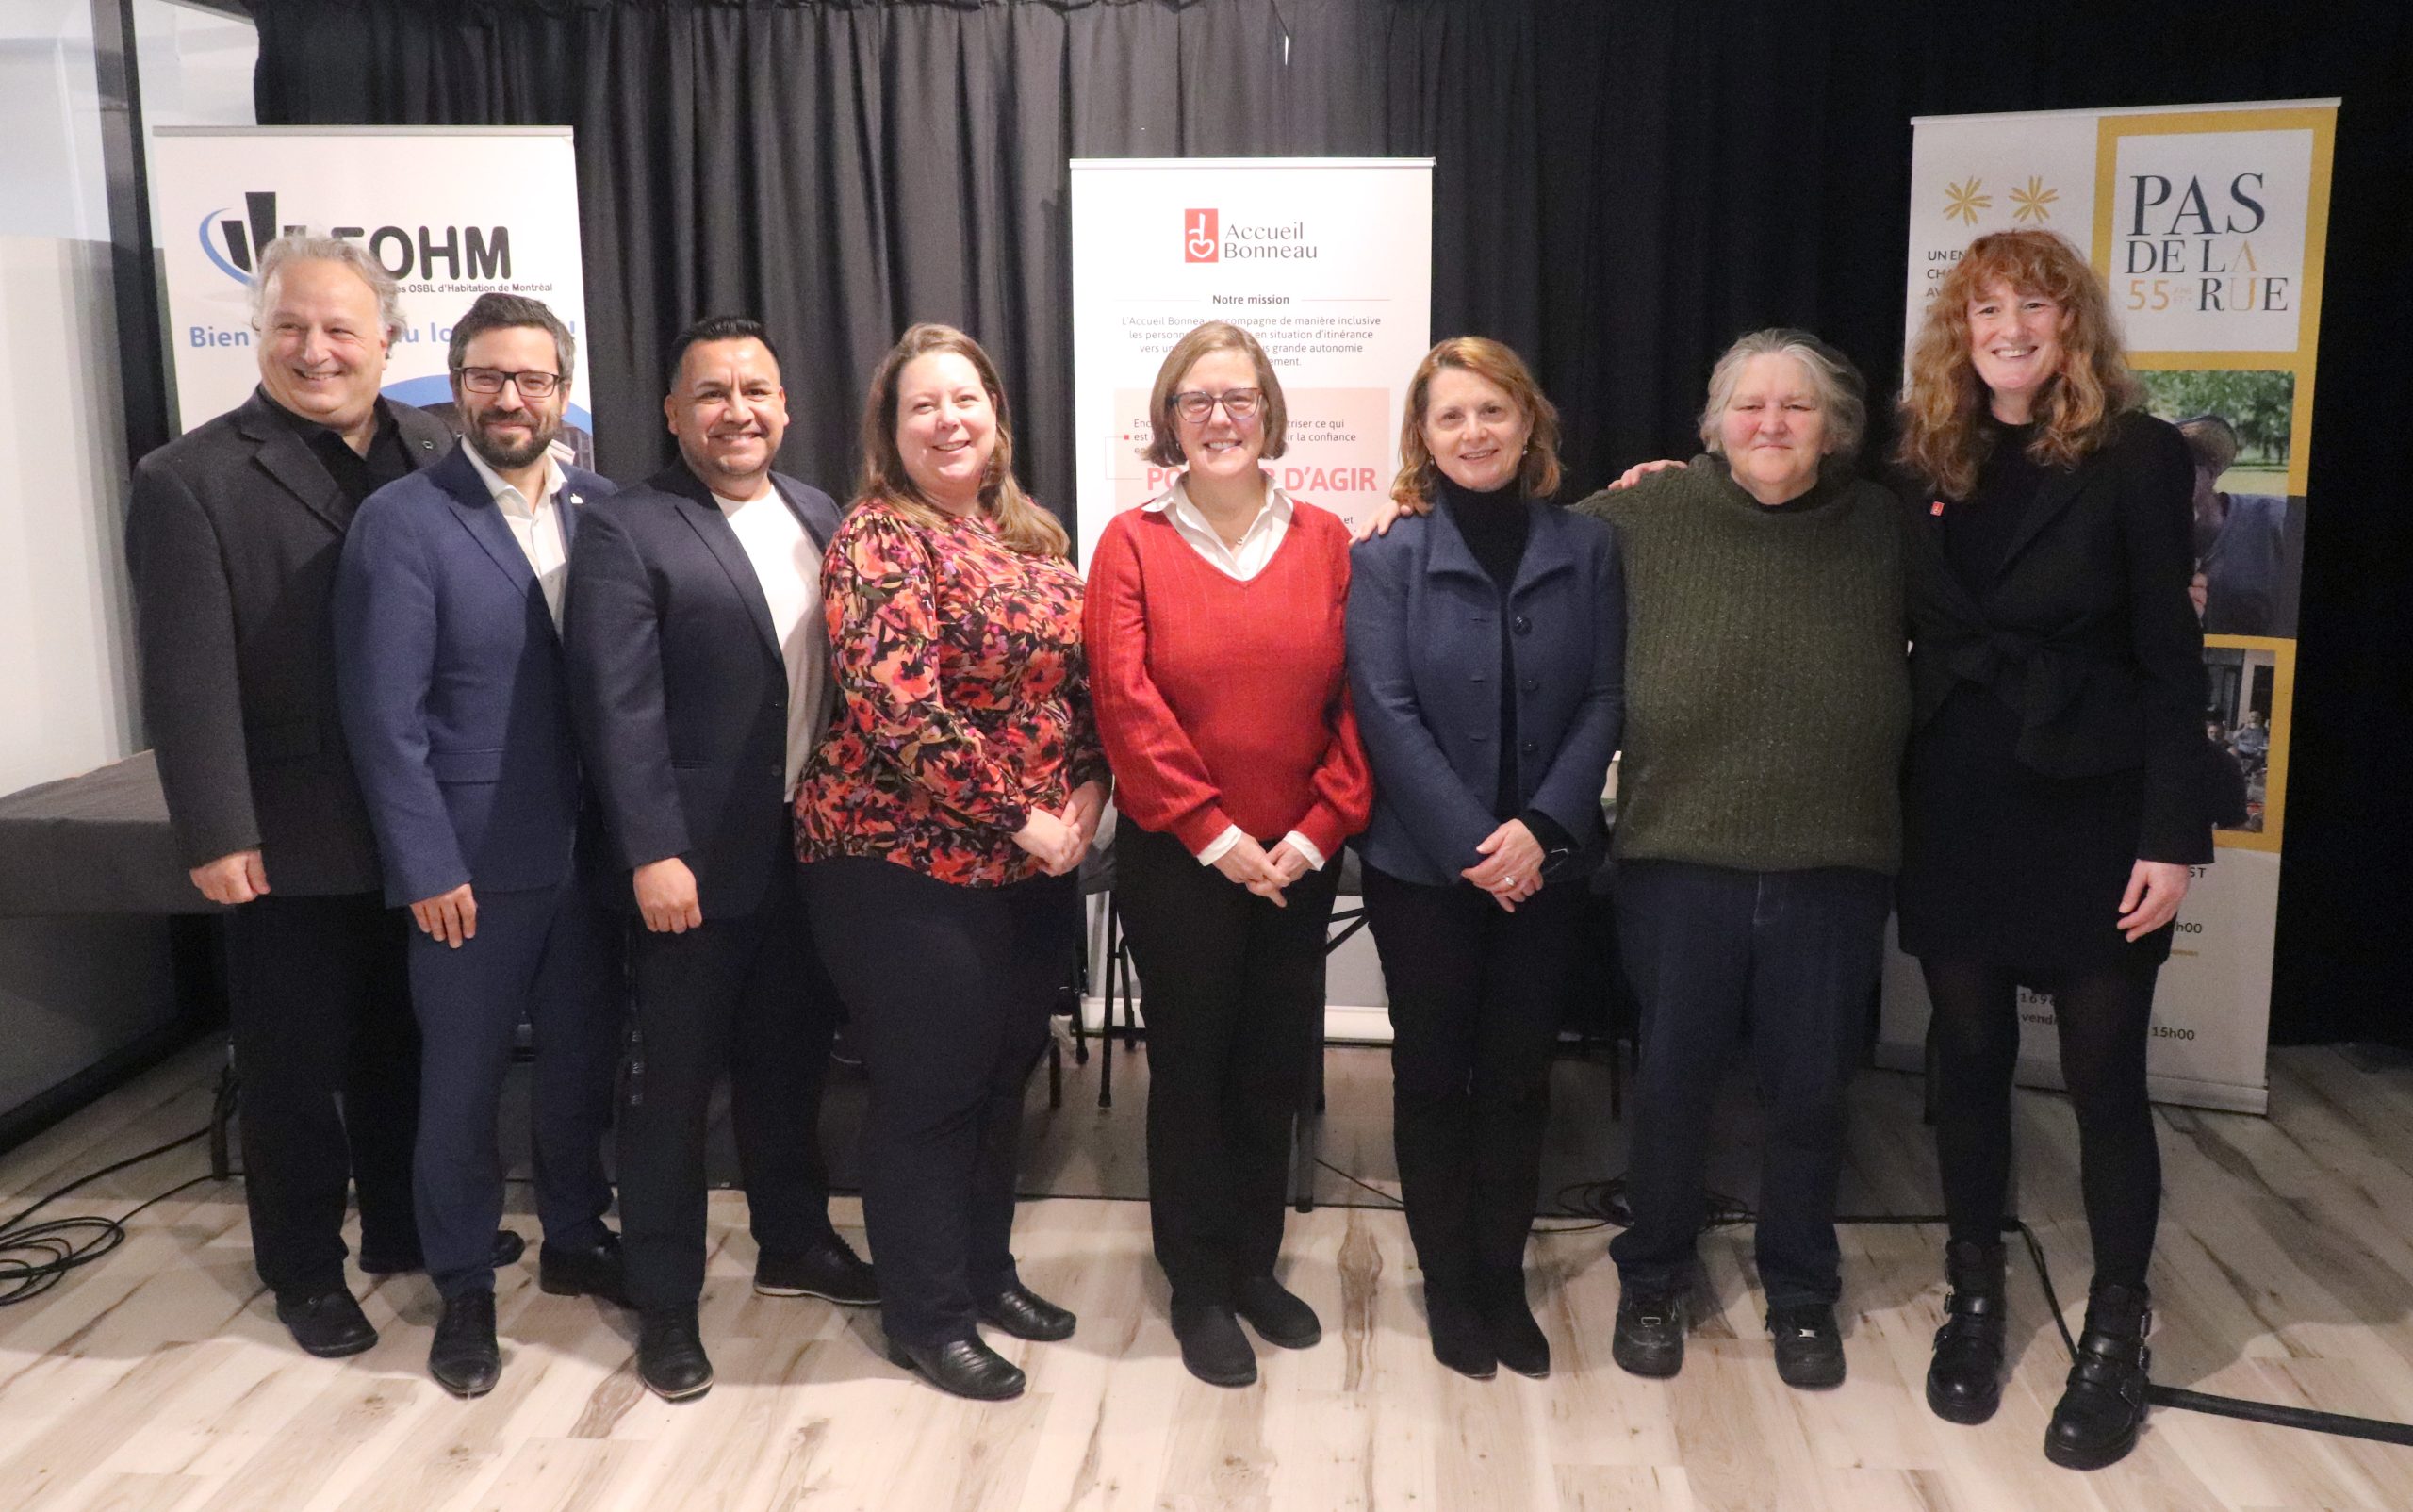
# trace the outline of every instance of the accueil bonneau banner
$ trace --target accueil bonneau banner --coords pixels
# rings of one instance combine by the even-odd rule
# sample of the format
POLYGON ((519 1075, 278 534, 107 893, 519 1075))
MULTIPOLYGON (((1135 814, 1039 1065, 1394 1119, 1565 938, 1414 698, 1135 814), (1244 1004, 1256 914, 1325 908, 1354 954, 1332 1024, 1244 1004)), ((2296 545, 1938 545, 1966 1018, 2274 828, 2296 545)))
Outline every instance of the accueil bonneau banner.
MULTIPOLYGON (((2059 231, 2089 254, 2107 283, 2153 412, 2182 426, 2196 462, 2194 602, 2205 632, 2208 733, 2246 779, 2251 812, 2243 828, 2217 832, 2218 863, 2197 869, 2155 1002, 2149 1066, 2156 1097, 2230 1110, 2264 1111, 2270 985, 2286 796, 2309 438, 2336 100, 1918 119, 1914 124, 1907 330, 1916 331, 1929 293, 1975 236, 2025 225, 2059 231)), ((1916 964, 1896 952, 1888 963, 1880 1057, 1889 1064, 1917 1066, 1929 1009, 1916 964)), ((2052 999, 2022 990, 2022 1079, 2059 1086, 2052 999)))
POLYGON ((392 399, 429 407, 449 406, 448 345, 454 321, 485 291, 516 292, 542 300, 582 338, 566 416, 582 443, 591 426, 583 332, 583 280, 571 132, 567 127, 275 128, 166 128, 156 132, 149 159, 156 240, 162 256, 179 428, 189 429, 240 403, 258 381, 249 288, 266 240, 294 228, 359 241, 400 284, 403 329, 390 350, 383 392, 392 399))
POLYGON ((1225 320, 1253 333, 1279 372, 1289 411, 1287 454, 1266 464, 1275 482, 1295 497, 1353 519, 1387 493, 1395 468, 1402 399, 1412 370, 1431 343, 1431 159, 1074 159, 1070 166, 1075 357, 1076 501, 1082 562, 1110 515, 1146 502, 1167 489, 1177 472, 1141 460, 1150 435, 1147 398, 1164 355, 1188 330, 1208 320, 1225 320))
MULTIPOLYGON (((1084 565, 1108 518, 1164 494, 1180 471, 1142 459, 1151 436, 1148 397, 1168 351, 1195 325, 1221 319, 1248 330, 1278 372, 1288 409, 1287 451, 1263 464, 1273 482, 1297 499, 1355 521, 1387 494, 1394 476, 1406 383, 1430 344, 1432 175, 1431 159, 1076 159, 1070 162, 1078 549, 1084 565)), ((1360 932, 1327 958, 1327 1038, 1387 1041, 1390 1037, 1382 978, 1368 939, 1360 932)))

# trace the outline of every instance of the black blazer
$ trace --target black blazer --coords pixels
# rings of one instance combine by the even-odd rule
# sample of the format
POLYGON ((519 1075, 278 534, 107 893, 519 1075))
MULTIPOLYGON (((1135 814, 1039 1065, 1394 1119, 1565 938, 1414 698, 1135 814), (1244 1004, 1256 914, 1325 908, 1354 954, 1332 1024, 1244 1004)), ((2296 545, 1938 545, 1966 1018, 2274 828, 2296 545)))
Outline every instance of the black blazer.
POLYGON ((1963 680, 1986 686, 2021 715, 2018 759, 2046 776, 2079 777, 2144 768, 2144 814, 2136 854, 2142 859, 2199 864, 2213 854, 2203 781, 2205 683, 2201 632, 2187 593, 2191 572, 2191 459, 2175 427, 2136 411, 2120 419, 2109 442, 2068 471, 2055 471, 2034 499, 1994 580, 1977 594, 1962 583, 1943 553, 1942 519, 1932 492, 1911 492, 1906 521, 1914 731, 1931 718, 1963 680))
MULTIPOLYGON (((752 912, 795 854, 784 784, 788 680, 766 599, 742 545, 708 488, 681 462, 641 485, 587 506, 572 547, 565 615, 571 705, 589 783, 601 804, 613 875, 606 892, 622 909, 634 910, 629 871, 677 855, 694 871, 704 918, 752 912)), ((828 494, 776 472, 773 485, 817 545, 825 550, 839 522, 839 508, 828 494)))
MULTIPOLYGON (((353 510, 337 483, 263 393, 146 455, 134 470, 125 544, 136 606, 142 705, 180 857, 189 868, 256 846, 271 888, 286 896, 375 892, 382 883, 369 821, 350 764, 337 706, 330 602, 339 551, 353 510)), ((442 424, 408 405, 389 402, 405 452, 419 468, 436 462, 452 444, 442 424)))

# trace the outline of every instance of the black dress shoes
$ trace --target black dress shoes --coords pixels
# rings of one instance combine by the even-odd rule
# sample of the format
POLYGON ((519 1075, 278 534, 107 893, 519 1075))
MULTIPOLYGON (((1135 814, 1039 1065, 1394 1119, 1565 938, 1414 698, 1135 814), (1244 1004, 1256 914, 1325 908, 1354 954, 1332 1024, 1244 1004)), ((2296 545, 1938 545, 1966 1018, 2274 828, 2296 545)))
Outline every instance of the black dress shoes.
POLYGON ((1305 1349, 1316 1345, 1321 1338, 1320 1322, 1309 1305, 1282 1285, 1270 1273, 1242 1279, 1235 1290, 1234 1309, 1268 1342, 1286 1349, 1305 1349))
POLYGON ((589 1295, 620 1307, 628 1307, 619 1236, 608 1230, 593 1245, 575 1247, 544 1241, 539 1249, 538 1284, 544 1292, 559 1295, 589 1295))
POLYGON ((1021 1395, 1026 1385, 1026 1373, 977 1338, 924 1346, 890 1339, 887 1345, 890 1361, 920 1374, 944 1391, 969 1399, 984 1401, 1005 1400, 1021 1395))
POLYGON ((647 1388, 666 1400, 682 1401, 707 1392, 714 1382, 713 1367, 701 1344, 697 1309, 692 1307, 647 1310, 641 1314, 637 1356, 638 1374, 647 1388))
POLYGON ((753 1287, 756 1293, 773 1296, 813 1296, 844 1307, 875 1307, 879 1300, 875 1268, 860 1258, 843 1240, 833 1237, 823 1243, 802 1252, 763 1252, 759 1257, 753 1287))
POLYGON ((1172 1324, 1185 1367, 1193 1376, 1213 1386, 1235 1388, 1255 1384, 1258 1372, 1254 1354, 1233 1307, 1213 1304, 1186 1303, 1176 1297, 1171 1307, 1172 1324))
POLYGON ((351 1292, 339 1288, 324 1291, 278 1296, 274 1307, 279 1321, 287 1328, 299 1347, 311 1356, 328 1358, 346 1356, 367 1351, 377 1342, 378 1336, 351 1292))
POLYGON ((470 1290, 446 1301, 429 1353, 429 1372, 446 1389, 460 1397, 475 1397, 490 1391, 499 1380, 501 1361, 496 1333, 494 1294, 483 1288, 470 1290))
MULTIPOLYGON (((424 1257, 418 1249, 405 1252, 373 1255, 364 1250, 358 1260, 359 1269, 366 1274, 380 1275, 412 1274, 424 1270, 424 1257)), ((507 1229, 497 1229, 488 1264, 497 1271, 517 1263, 524 1255, 525 1241, 517 1232, 507 1229)))
POLYGON ((1042 1298, 1019 1283, 978 1304, 979 1318, 1012 1337, 1032 1341, 1057 1341, 1072 1337, 1076 1325, 1076 1315, 1042 1298))
POLYGON ((1435 1358, 1448 1368, 1472 1379, 1488 1380, 1496 1375, 1499 1362, 1484 1317, 1471 1300, 1454 1293, 1443 1292, 1428 1282, 1424 1290, 1428 1325, 1435 1358))

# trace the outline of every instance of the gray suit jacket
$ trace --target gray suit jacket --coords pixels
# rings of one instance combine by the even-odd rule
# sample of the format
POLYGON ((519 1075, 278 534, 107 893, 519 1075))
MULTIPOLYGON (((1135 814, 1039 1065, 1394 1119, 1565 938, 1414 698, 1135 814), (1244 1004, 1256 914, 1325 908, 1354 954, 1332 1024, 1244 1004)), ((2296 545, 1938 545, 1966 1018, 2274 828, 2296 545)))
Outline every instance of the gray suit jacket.
MULTIPOLYGON (((381 881, 370 826, 348 757, 337 711, 329 603, 341 544, 353 511, 334 479, 260 391, 242 404, 148 454, 136 468, 129 508, 127 550, 137 613, 142 703, 180 857, 189 867, 257 846, 271 887, 282 896, 377 892, 381 881)), ((406 453, 420 468, 438 460, 452 444, 443 425, 410 406, 390 403, 406 453)))

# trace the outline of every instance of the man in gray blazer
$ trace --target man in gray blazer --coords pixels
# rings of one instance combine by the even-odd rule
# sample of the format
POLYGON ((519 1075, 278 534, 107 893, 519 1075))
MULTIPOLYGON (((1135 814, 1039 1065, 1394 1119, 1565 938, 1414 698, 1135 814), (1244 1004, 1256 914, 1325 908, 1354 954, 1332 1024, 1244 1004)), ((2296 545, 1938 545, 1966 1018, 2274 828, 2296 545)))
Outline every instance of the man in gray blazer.
POLYGON ((380 398, 380 380, 401 320, 393 279, 356 243, 293 234, 265 247, 253 292, 260 386, 247 402, 149 454, 135 468, 126 537, 140 649, 142 703, 178 847, 196 887, 225 913, 228 986, 236 1067, 242 1083, 242 1153, 256 1268, 300 1347, 317 1356, 344 1356, 370 1348, 377 1336, 345 1285, 342 1230, 348 1183, 359 1191, 362 1269, 399 1273, 422 1263, 411 1192, 419 1051, 404 981, 405 914, 386 907, 369 818, 352 770, 337 710, 329 600, 344 534, 358 504, 374 489, 436 461, 451 445, 444 427, 416 410, 380 398))

